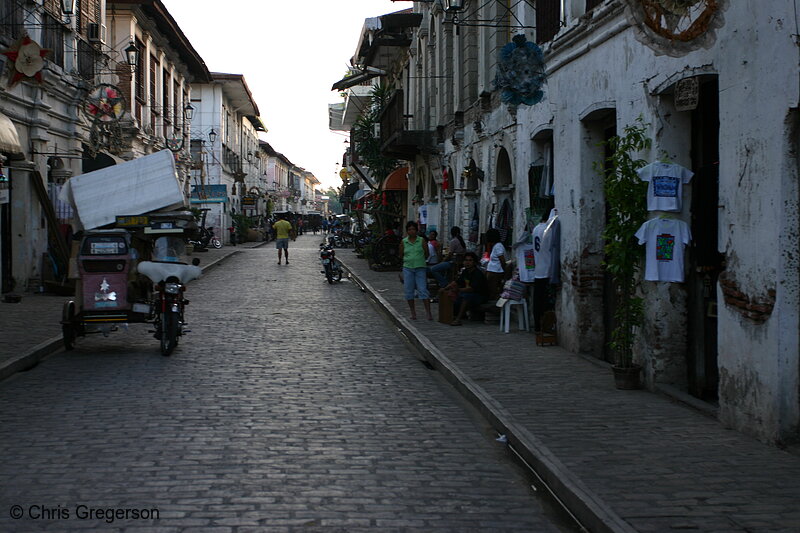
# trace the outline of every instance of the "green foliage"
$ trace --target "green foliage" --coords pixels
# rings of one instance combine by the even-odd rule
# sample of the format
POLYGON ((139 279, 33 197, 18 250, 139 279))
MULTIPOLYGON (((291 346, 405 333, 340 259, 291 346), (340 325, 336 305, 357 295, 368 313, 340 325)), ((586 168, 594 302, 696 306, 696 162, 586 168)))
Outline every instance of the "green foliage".
POLYGON ((252 226, 252 220, 248 216, 241 214, 232 214, 233 224, 236 229, 237 237, 242 243, 246 239, 248 231, 252 226))
POLYGON ((340 194, 338 190, 332 187, 330 187, 321 194, 329 197, 328 208, 331 213, 338 214, 342 212, 342 205, 340 199, 340 194))
POLYGON ((398 166, 397 160, 383 156, 380 149, 381 145, 380 138, 375 136, 375 125, 380 123, 380 115, 391 97, 394 89, 390 86, 378 85, 373 87, 371 95, 372 101, 371 107, 358 118, 353 129, 355 147, 360 159, 369 169, 373 176, 380 178, 384 177, 398 166))
POLYGON ((635 339, 635 329, 642 325, 644 314, 644 303, 641 297, 636 296, 643 256, 643 252, 634 235, 647 218, 646 194, 648 185, 638 177, 637 170, 648 164, 645 160, 634 158, 637 153, 650 149, 652 141, 646 134, 646 125, 640 116, 634 124, 624 127, 624 135, 611 138, 605 144, 610 154, 603 162, 594 162, 594 169, 604 176, 604 190, 608 209, 606 225, 603 233, 606 271, 612 276, 616 286, 616 323, 609 346, 614 353, 616 365, 629 368, 633 362, 633 343, 635 339))

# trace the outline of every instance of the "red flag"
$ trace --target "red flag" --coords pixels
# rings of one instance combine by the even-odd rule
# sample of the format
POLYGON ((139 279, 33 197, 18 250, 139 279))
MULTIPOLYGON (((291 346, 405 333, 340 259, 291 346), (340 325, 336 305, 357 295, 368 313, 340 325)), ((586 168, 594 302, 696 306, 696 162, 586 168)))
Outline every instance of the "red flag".
POLYGON ((449 190, 450 186, 449 185, 449 176, 447 168, 444 168, 443 171, 442 190, 445 191, 449 190))

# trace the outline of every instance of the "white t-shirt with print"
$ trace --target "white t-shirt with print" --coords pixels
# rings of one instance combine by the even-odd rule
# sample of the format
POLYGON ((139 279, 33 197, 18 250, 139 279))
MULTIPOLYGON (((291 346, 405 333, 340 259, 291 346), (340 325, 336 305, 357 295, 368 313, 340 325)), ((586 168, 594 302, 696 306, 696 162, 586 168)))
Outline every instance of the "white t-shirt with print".
POLYGON ((543 222, 534 227, 532 234, 534 250, 535 268, 535 278, 539 279, 544 278, 548 278, 551 264, 551 249, 550 242, 545 237, 545 231, 547 227, 547 223, 543 222))
POLYGON ((646 244, 646 250, 645 281, 684 282, 684 247, 692 240, 688 225, 680 220, 668 218, 655 218, 644 223, 635 234, 640 244, 646 244))
POLYGON ((535 269, 536 271, 534 246, 531 244, 520 245, 516 250, 516 256, 520 282, 533 282, 535 278, 535 269))
POLYGON ((693 175, 692 171, 679 165, 655 161, 637 171, 641 180, 648 182, 647 199, 647 207, 649 211, 657 211, 678 212, 682 211, 682 203, 683 185, 689 182, 693 175))
POLYGON ((490 260, 487 266, 487 271, 490 272, 500 273, 504 272, 502 265, 499 259, 500 256, 506 256, 506 251, 504 247, 501 243, 496 243, 493 247, 490 254, 490 260))

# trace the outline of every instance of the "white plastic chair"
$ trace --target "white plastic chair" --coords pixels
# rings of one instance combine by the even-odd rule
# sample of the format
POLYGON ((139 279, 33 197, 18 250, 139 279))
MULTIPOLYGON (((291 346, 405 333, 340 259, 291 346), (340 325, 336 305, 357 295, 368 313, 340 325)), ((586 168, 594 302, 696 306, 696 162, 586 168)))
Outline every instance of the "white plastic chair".
POLYGON ((500 317, 500 331, 507 333, 509 333, 511 313, 512 306, 522 306, 522 309, 517 309, 516 312, 518 319, 518 329, 521 330, 529 331, 528 307, 526 299, 524 298, 520 300, 507 300, 502 307, 500 317))

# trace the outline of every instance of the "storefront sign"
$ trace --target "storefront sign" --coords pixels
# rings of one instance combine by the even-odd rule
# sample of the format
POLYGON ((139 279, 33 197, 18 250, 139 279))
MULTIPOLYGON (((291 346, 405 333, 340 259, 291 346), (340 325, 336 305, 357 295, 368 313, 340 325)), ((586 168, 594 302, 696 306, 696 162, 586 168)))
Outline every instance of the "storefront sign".
POLYGON ((243 197, 242 196, 241 203, 242 207, 244 207, 255 208, 257 200, 257 196, 253 195, 247 195, 243 197))
POLYGON ((697 77, 688 77, 677 82, 674 93, 674 103, 677 111, 690 111, 697 108, 699 101, 699 82, 697 77))
POLYGON ((193 185, 191 193, 191 203, 224 203, 228 201, 227 186, 223 184, 221 185, 193 185))

